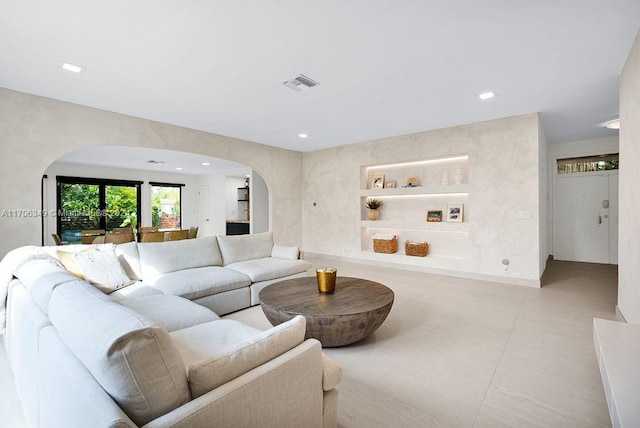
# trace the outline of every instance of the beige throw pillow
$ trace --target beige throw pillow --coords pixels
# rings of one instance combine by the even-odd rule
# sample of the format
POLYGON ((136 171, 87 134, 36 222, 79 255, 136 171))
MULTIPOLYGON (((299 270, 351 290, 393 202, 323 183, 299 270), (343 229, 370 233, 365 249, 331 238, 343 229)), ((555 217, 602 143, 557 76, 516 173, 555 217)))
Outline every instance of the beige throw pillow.
POLYGON ((116 290, 127 286, 134 282, 128 277, 121 264, 118 258, 113 251, 88 251, 75 254, 73 258, 84 279, 105 293, 108 294, 116 290))
MULTIPOLYGON (((80 252, 70 252, 66 251, 58 250, 56 252, 58 258, 62 264, 65 269, 73 275, 80 279, 85 279, 81 271, 74 258, 74 256, 80 252)), ((80 251, 81 252, 96 252, 99 250, 95 248, 91 248, 86 250, 80 251)))

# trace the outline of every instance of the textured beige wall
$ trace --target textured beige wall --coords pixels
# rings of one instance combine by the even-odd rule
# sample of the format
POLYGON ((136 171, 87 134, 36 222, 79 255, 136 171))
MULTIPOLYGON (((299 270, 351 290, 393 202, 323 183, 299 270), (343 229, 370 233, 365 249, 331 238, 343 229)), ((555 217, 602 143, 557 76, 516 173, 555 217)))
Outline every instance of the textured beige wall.
MULTIPOLYGON (((102 145, 134 146, 191 152, 230 160, 248 165, 262 175, 269 187, 272 229, 278 242, 284 245, 299 245, 301 233, 301 153, 132 117, 0 88, 0 210, 40 210, 40 179, 49 165, 63 154, 80 147, 102 145)), ((13 248, 29 244, 39 245, 41 241, 40 219, 32 217, 7 217, 0 217, 0 257, 13 248)))
POLYGON ((639 217, 640 213, 640 196, 638 186, 640 180, 640 31, 633 45, 622 72, 620 88, 620 110, 621 126, 619 140, 621 162, 619 176, 619 267, 618 308, 627 321, 634 324, 640 324, 640 225, 639 217))
POLYGON ((460 271, 504 277, 505 282, 519 283, 523 279, 530 285, 535 285, 541 276, 540 265, 539 197, 540 145, 545 139, 540 137, 539 120, 537 113, 384 139, 312 152, 303 154, 303 232, 302 237, 303 247, 307 252, 361 258, 360 209, 360 166, 435 158, 468 153, 469 211, 469 256, 464 266, 456 267, 460 271), (516 219, 517 210, 531 210, 531 219, 516 219), (501 262, 504 257, 510 260, 509 272, 505 272, 501 262))

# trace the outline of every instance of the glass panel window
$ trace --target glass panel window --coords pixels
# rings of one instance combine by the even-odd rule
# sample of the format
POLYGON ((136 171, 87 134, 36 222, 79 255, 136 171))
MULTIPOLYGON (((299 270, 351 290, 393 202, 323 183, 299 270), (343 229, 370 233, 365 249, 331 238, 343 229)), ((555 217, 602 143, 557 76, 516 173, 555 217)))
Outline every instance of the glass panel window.
POLYGON ((162 230, 166 230, 181 229, 181 185, 161 184, 151 184, 151 191, 152 225, 162 230))
POLYGON ((557 174, 567 174, 591 172, 610 170, 619 170, 619 154, 615 154, 608 154, 592 156, 558 159, 557 162, 557 174))
POLYGON ((62 240, 71 244, 80 244, 82 239, 81 230, 100 229, 101 220, 100 211, 99 186, 88 184, 72 184, 62 183, 59 185, 60 195, 60 203, 58 209, 59 228, 58 233, 62 240))
POLYGON ((127 227, 131 227, 135 230, 137 226, 137 188, 134 186, 120 186, 108 185, 105 187, 106 207, 106 230, 109 231, 114 228, 127 227))
POLYGON ((58 187, 57 202, 58 216, 57 233, 65 243, 82 243, 82 230, 103 230, 110 233, 114 228, 125 227, 131 227, 135 230, 140 213, 140 188, 141 182, 92 178, 68 177, 57 176, 57 183, 58 187))

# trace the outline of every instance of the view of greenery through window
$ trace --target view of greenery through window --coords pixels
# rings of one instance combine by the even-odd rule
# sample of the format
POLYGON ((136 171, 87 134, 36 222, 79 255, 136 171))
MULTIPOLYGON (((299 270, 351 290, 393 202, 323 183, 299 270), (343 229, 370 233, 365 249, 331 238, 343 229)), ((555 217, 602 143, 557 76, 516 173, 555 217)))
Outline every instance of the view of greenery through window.
POLYGON ((59 213, 59 228, 58 233, 64 241, 71 243, 81 242, 81 230, 94 229, 104 229, 108 231, 118 227, 137 227, 137 186, 125 186, 101 184, 59 183, 60 198, 59 213), (105 201, 100 201, 103 194, 105 201))
POLYGON ((171 186, 151 185, 151 199, 152 225, 161 229, 181 229, 181 187, 177 186, 171 186))

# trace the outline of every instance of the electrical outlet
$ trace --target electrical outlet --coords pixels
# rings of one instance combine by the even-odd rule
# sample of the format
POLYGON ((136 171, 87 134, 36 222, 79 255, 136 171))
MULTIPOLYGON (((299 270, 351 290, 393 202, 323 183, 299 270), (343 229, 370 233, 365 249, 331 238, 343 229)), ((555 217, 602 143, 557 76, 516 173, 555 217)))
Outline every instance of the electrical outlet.
POLYGON ((516 218, 521 219, 530 219, 531 217, 531 211, 529 210, 518 210, 517 213, 516 218))

